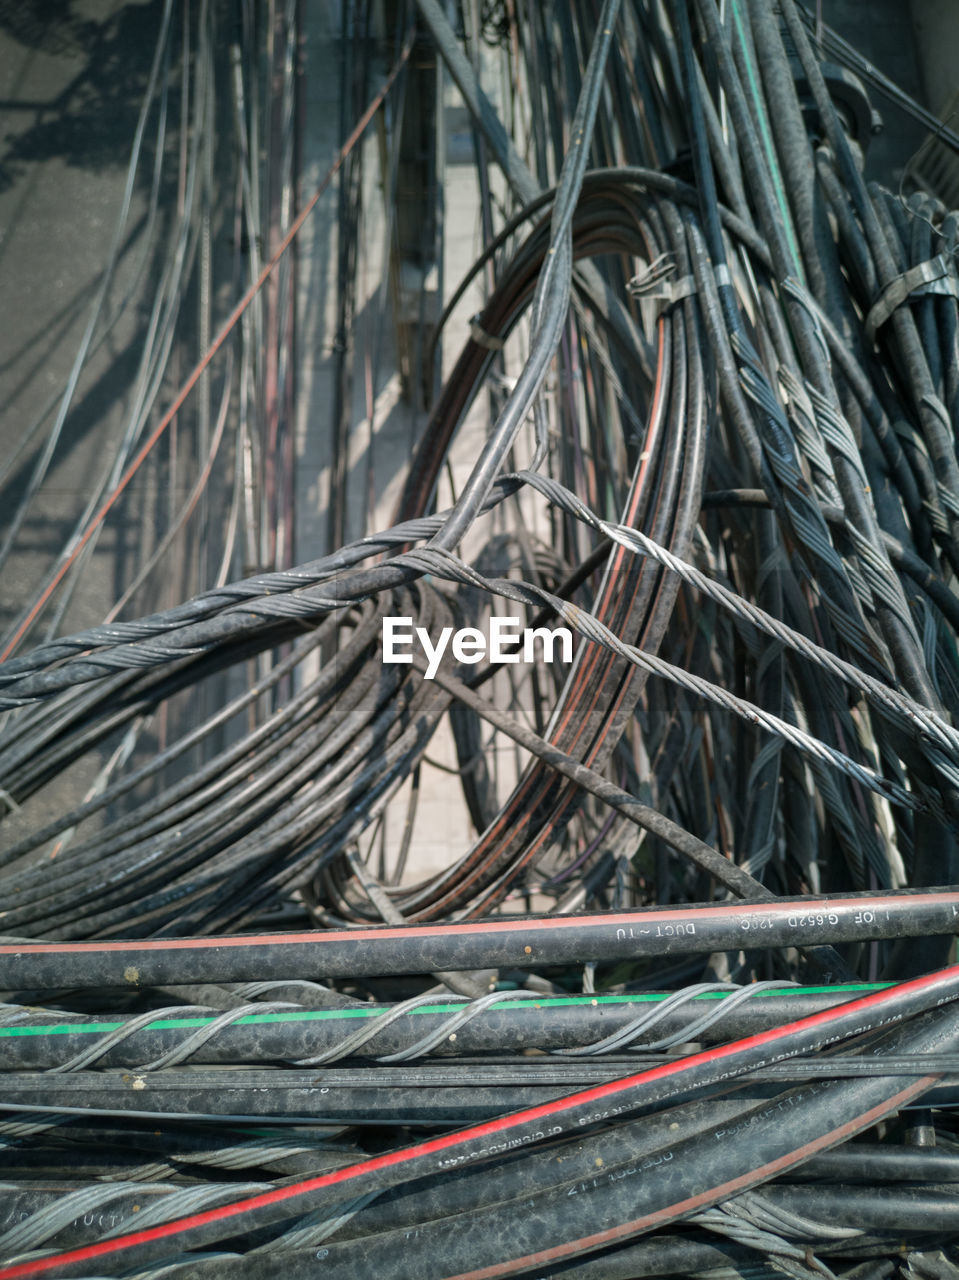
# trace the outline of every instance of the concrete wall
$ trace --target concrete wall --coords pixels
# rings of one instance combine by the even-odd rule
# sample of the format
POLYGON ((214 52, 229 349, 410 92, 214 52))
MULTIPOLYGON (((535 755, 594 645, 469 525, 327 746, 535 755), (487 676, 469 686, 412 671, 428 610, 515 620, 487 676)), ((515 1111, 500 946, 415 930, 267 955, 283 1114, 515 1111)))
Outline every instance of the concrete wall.
POLYGON ((959 0, 911 0, 911 11, 924 90, 925 105, 938 114, 942 111, 952 94, 959 90, 959 0))

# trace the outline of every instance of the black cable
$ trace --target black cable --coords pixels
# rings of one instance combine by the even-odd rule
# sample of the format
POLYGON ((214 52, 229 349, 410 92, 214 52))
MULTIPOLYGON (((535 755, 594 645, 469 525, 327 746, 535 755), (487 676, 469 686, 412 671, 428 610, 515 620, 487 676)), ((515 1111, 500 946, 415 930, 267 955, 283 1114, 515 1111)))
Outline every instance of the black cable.
POLYGON ((231 982, 296 977, 305 971, 336 978, 388 972, 423 973, 488 966, 529 968, 588 959, 604 961, 628 957, 704 953, 744 944, 770 947, 954 933, 959 892, 914 889, 862 895, 814 896, 730 905, 682 906, 569 917, 510 917, 459 924, 390 926, 302 934, 65 943, 6 940, 0 943, 0 987, 7 989, 79 987, 139 987, 196 981, 231 982))
MULTIPOLYGON (((904 1098, 898 1083, 879 1078, 869 1084, 835 1085, 816 1091, 796 1090, 770 1107, 756 1109, 744 1123, 751 1143, 716 1141, 716 1129, 684 1139, 645 1157, 622 1158, 615 1131, 606 1136, 606 1156, 594 1161, 595 1175, 567 1180, 560 1171, 552 1189, 522 1195, 523 1213, 518 1213, 519 1203, 487 1204, 481 1216, 472 1211, 417 1228, 415 1237, 399 1232, 338 1245, 327 1244, 323 1262, 331 1274, 346 1274, 360 1264, 397 1277, 413 1269, 430 1280, 478 1279, 489 1266, 497 1266, 502 1274, 515 1274, 626 1239, 741 1190, 802 1159, 841 1134, 867 1127, 904 1098), (794 1124, 782 1125, 783 1109, 792 1114, 794 1124), (396 1256, 401 1235, 405 1240, 401 1259, 396 1256)), ((892 1040, 904 1044, 955 1043, 955 1018, 934 1014, 921 1020, 914 1029, 893 1033, 892 1040)), ((234 1264, 234 1273, 249 1278, 265 1275, 264 1260, 250 1256, 234 1264)), ((284 1261, 292 1277, 307 1273, 306 1268, 315 1265, 315 1252, 308 1257, 291 1252, 284 1261)))
MULTIPOLYGON (((955 1011, 936 1007, 938 1001, 959 991, 956 969, 931 978, 919 979, 722 1049, 708 1051, 651 1072, 630 1077, 479 1127, 425 1142, 301 1184, 292 1184, 246 1202, 205 1212, 155 1231, 117 1239, 95 1247, 97 1257, 114 1253, 130 1265, 168 1254, 171 1248, 196 1248, 229 1235, 241 1214, 246 1231, 329 1203, 331 1193, 340 1199, 394 1186, 422 1173, 435 1173, 510 1150, 510 1144, 529 1145, 675 1096, 678 1092, 729 1080, 733 1075, 822 1045, 828 1037, 863 1033, 931 1007, 934 1011, 912 1029, 888 1034, 885 1048, 907 1047, 918 1053, 954 1043, 955 1011)), ((831 1135, 840 1119, 830 1104, 836 1101, 847 1125, 854 1113, 853 1132, 928 1089, 935 1075, 904 1086, 881 1078, 808 1090, 804 1097, 831 1135)), ((758 1167, 753 1150, 740 1144, 710 1145, 711 1166, 728 1158, 752 1171, 746 1176, 755 1180, 758 1167)), ((797 1143, 790 1130, 781 1126, 778 1107, 759 1116, 770 1132, 769 1141, 784 1153, 796 1153, 797 1143)), ((88 1248, 81 1255, 46 1258, 37 1273, 75 1275, 94 1255, 88 1248)), ((702 1144, 695 1140, 679 1147, 689 1148, 686 1166, 698 1166, 697 1187, 702 1188, 702 1144)), ((816 1153, 808 1126, 799 1148, 806 1154, 816 1153)), ((637 1233, 635 1217, 613 1234, 613 1238, 637 1233)), ((0 1268, 0 1280, 9 1280, 9 1268, 0 1268)), ((622 1189, 634 1195, 634 1185, 622 1189)))
POLYGON ((520 1053, 529 1048, 561 1052, 601 1043, 613 1035, 625 1037, 617 1048, 641 1046, 664 1037, 689 1039, 685 1030, 708 1014, 714 1021, 694 1033, 705 1043, 743 1036, 857 997, 871 988, 862 984, 846 987, 797 989, 739 988, 747 998, 730 1003, 727 991, 690 989, 685 992, 584 996, 547 996, 505 991, 477 1002, 428 996, 400 1005, 351 1004, 341 1008, 304 1009, 301 1005, 258 1013, 254 1005, 240 1014, 196 1011, 181 1014, 172 1008, 145 1015, 115 1017, 3 1006, 0 1026, 4 1071, 62 1068, 80 1053, 96 1052, 86 1066, 141 1067, 187 1044, 196 1044, 185 1060, 191 1063, 335 1062, 346 1056, 385 1060, 399 1056, 459 1058, 478 1053, 520 1053), (429 1047, 410 1052, 424 1041, 429 1047), (359 1030, 366 1038, 356 1043, 359 1030))

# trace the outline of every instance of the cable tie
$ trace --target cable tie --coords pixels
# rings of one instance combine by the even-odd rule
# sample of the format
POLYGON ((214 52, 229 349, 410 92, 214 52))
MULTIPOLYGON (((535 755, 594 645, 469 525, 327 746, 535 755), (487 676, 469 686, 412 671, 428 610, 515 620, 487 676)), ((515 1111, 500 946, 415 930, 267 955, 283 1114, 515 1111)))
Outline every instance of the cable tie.
POLYGON ((670 278, 675 270, 675 264, 667 254, 662 254, 639 272, 628 282, 628 289, 631 295, 649 300, 662 300, 662 311, 696 292, 697 288, 695 277, 689 274, 679 279, 670 278))
POLYGON ((688 275, 678 280, 662 282, 659 286, 646 292, 643 297, 649 300, 660 300, 659 314, 669 310, 675 305, 696 292, 697 288, 694 276, 688 275))
POLYGON ((695 278, 691 273, 671 283, 669 300, 667 305, 672 305, 694 294, 697 290, 697 286, 695 278))
POLYGON ((874 342, 877 331, 903 303, 912 297, 934 294, 959 297, 959 282, 950 271, 952 264, 951 255, 942 253, 899 274, 883 290, 866 317, 866 332, 870 343, 874 342))
POLYGON ((643 263, 640 269, 628 283, 627 287, 632 296, 659 297, 668 296, 669 285, 666 278, 675 271, 675 264, 670 253, 665 252, 647 264, 643 263), (660 292, 665 287, 666 293, 660 292))
POLYGON ((469 326, 472 340, 485 349, 492 351, 501 351, 504 347, 504 340, 487 332, 480 323, 480 313, 476 313, 469 321, 469 326))

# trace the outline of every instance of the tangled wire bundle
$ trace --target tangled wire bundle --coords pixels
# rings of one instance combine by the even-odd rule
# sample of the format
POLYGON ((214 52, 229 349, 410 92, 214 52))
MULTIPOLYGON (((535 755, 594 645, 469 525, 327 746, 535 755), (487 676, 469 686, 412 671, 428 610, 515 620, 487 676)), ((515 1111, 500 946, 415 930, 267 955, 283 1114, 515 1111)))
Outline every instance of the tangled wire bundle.
MULTIPOLYGON (((174 83, 192 86, 198 116, 182 119, 186 187, 144 359, 144 394, 104 482, 45 580, 11 620, 0 665, 0 801, 11 835, 1 854, 0 1280, 21 1276, 452 1277, 959 1277, 959 967, 951 963, 959 908, 959 313, 958 220, 930 191, 866 183, 860 137, 823 74, 822 32, 796 0, 587 0, 567 5, 467 5, 468 58, 436 0, 419 0, 367 111, 355 100, 340 155, 339 319, 356 314, 356 243, 365 232, 358 139, 374 118, 399 138, 413 60, 429 48, 445 63, 472 115, 485 249, 418 347, 423 370, 462 294, 481 281, 486 299, 425 418, 397 492, 393 525, 293 565, 289 428, 277 390, 291 374, 289 247, 307 207, 260 261, 254 136, 257 62, 241 39, 234 66, 235 216, 249 255, 222 329, 210 300, 196 371, 177 400, 156 407, 193 270, 202 272, 203 105, 217 70, 215 5, 177 18, 166 3, 129 174, 152 120, 159 158, 174 83), (131 575, 108 622, 70 633, 59 622, 128 481, 201 379, 217 378, 223 401, 185 504, 131 575), (486 626, 505 610, 527 628, 566 626, 576 639, 571 662, 512 665, 382 661, 384 617, 426 631, 486 626), (460 795, 474 835, 423 871, 421 795, 437 780, 460 795), (510 135, 478 85, 479 39, 511 68, 510 135), (491 423, 461 485, 448 483, 469 445, 461 424, 486 395, 491 423), (193 588, 170 608, 154 593, 175 548, 193 588), (61 805, 57 788, 75 770, 90 783, 83 798, 61 805), (456 763, 438 766, 433 751, 447 733, 456 763)), ((276 24, 276 120, 292 119, 296 5, 276 24)), ((68 415, 70 387, 0 552, 13 550, 68 415)), ((343 40, 359 85, 378 70, 364 5, 343 40)), ((331 528, 343 535, 352 490, 340 455, 330 491, 331 528)), ((350 413, 339 396, 334 436, 350 413)))

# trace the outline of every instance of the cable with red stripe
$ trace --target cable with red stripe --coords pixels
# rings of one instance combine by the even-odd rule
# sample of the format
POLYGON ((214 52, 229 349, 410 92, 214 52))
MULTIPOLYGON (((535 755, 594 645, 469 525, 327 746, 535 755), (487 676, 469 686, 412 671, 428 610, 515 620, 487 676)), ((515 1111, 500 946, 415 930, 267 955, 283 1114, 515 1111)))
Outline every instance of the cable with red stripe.
MULTIPOLYGON (((748 1038, 576 1093, 558 1100, 438 1137, 156 1227, 43 1258, 0 1268, 0 1280, 15 1280, 28 1276, 63 1277, 83 1275, 90 1264, 113 1258, 125 1269, 174 1253, 202 1247, 235 1234, 301 1215, 332 1202, 388 1188, 418 1177, 497 1157, 514 1146, 532 1145, 587 1126, 611 1121, 684 1092, 730 1081, 747 1071, 805 1052, 812 1052, 839 1039, 876 1030, 959 998, 959 966, 954 966, 748 1038)), ((903 1098, 914 1094, 915 1082, 903 1089, 903 1098)))

